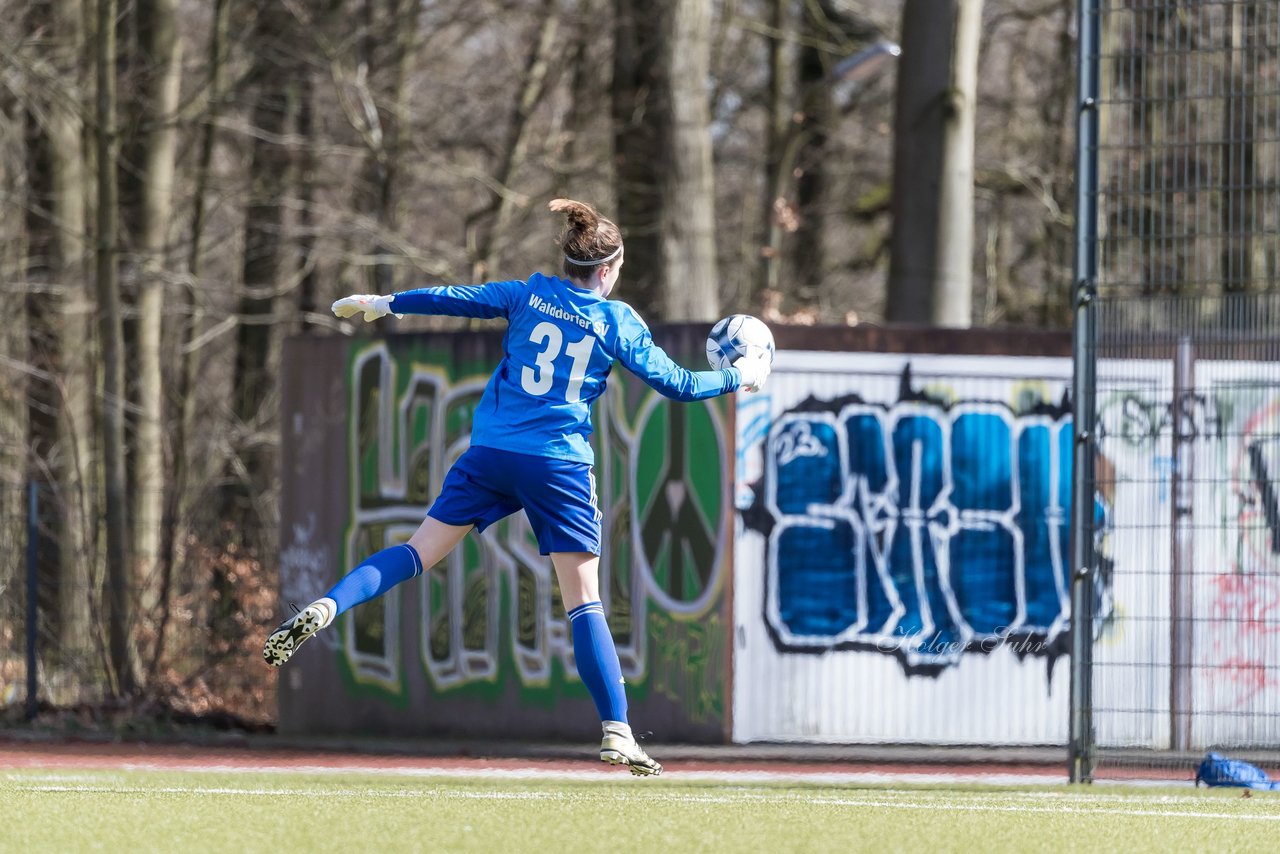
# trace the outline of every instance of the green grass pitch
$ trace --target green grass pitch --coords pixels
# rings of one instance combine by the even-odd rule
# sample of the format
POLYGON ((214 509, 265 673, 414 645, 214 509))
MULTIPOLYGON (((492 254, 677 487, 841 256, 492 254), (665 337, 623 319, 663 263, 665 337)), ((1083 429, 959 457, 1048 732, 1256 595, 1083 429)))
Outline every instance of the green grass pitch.
POLYGON ((4 817, 0 851, 192 851, 233 852, 330 851, 515 852, 674 851, 678 852, 1027 851, 1273 851, 1280 847, 1280 795, 1260 793, 1246 799, 1239 790, 1095 787, 997 788, 687 784, 675 776, 640 781, 620 774, 616 782, 388 774, 289 775, 277 773, 8 770, 0 773, 0 796, 4 817))

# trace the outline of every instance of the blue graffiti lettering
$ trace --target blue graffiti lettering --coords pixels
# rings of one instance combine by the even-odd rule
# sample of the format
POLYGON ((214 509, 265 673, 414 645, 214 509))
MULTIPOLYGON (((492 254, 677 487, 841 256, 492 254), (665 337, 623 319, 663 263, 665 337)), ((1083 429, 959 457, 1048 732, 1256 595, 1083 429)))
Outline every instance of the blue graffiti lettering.
POLYGON ((990 650, 993 641, 1034 635, 1048 643, 1065 631, 1070 616, 1066 576, 1072 455, 1071 417, 1064 413, 1017 415, 1001 404, 963 403, 948 407, 910 399, 886 408, 855 401, 824 411, 810 405, 774 420, 766 445, 763 501, 773 523, 768 533, 766 616, 776 641, 782 649, 805 650, 863 647, 901 653, 909 665, 952 665, 968 650, 990 650))

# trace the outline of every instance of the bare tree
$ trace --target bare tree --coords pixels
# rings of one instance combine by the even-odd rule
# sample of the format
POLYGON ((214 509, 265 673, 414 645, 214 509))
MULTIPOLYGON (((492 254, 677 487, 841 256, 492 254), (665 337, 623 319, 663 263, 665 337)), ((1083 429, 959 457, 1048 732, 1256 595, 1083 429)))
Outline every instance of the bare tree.
POLYGON ((317 159, 312 141, 316 134, 316 74, 313 69, 305 68, 299 72, 295 129, 300 142, 295 170, 298 198, 297 223, 297 239, 298 319, 300 328, 307 331, 320 325, 319 317, 326 316, 321 307, 318 292, 320 276, 316 266, 315 250, 317 239, 316 193, 317 187, 316 175, 317 159))
MULTIPOLYGON (((232 541, 240 541, 254 531, 265 533, 273 526, 274 512, 268 507, 272 497, 274 440, 263 434, 273 418, 267 404, 274 398, 273 372, 277 361, 277 337, 273 324, 284 261, 285 195, 289 187, 291 155, 284 136, 289 124, 290 87, 295 81, 297 43, 293 17, 283 5, 273 4, 261 8, 253 41, 253 65, 247 82, 252 100, 250 119, 253 134, 249 169, 250 191, 245 212, 241 291, 238 302, 231 408, 237 436, 222 500, 223 520, 232 541)), ((261 548, 261 541, 249 544, 261 548)))
MULTIPOLYGON (((595 58, 592 54, 595 41, 591 32, 601 0, 579 0, 574 15, 569 19, 570 46, 567 50, 568 60, 567 104, 560 128, 563 144, 557 159, 553 161, 554 175, 554 197, 595 198, 597 194, 583 193, 579 188, 591 163, 596 159, 590 149, 588 136, 594 107, 609 97, 599 84, 595 58)), ((606 162, 610 159, 607 152, 599 159, 606 162)))
POLYGON ((170 275, 168 259, 168 231, 172 218, 177 145, 176 116, 181 78, 181 42, 176 31, 176 0, 135 0, 142 70, 138 99, 143 111, 141 192, 138 243, 142 261, 137 309, 138 411, 137 428, 131 450, 133 466, 132 513, 134 558, 134 581, 138 594, 139 617, 153 644, 159 644, 155 629, 160 617, 162 589, 159 567, 166 482, 164 460, 164 405, 162 359, 162 329, 166 283, 170 275))
MULTIPOLYGON (((199 351, 195 343, 203 324, 204 308, 194 297, 195 284, 202 276, 208 212, 208 197, 218 120, 223 109, 231 0, 215 0, 211 18, 207 58, 207 102, 198 127, 198 152, 194 167, 191 220, 185 268, 189 285, 177 292, 173 311, 179 318, 179 331, 176 337, 177 361, 173 376, 172 406, 169 418, 173 426, 172 453, 172 471, 167 483, 160 555, 160 575, 170 590, 181 557, 182 533, 188 523, 193 483, 192 449, 188 441, 194 434, 198 397, 199 351)), ((157 659, 162 652, 170 610, 167 606, 161 613, 161 624, 157 631, 157 659)))
POLYGON ((85 40, 80 9, 75 4, 35 3, 28 9, 29 31, 44 35, 44 49, 30 60, 37 84, 29 99, 31 167, 28 172, 32 196, 27 218, 30 243, 38 249, 29 259, 29 272, 45 286, 30 295, 29 329, 37 374, 33 379, 32 446, 39 449, 45 470, 36 477, 52 487, 43 501, 48 530, 55 533, 50 545, 57 568, 57 634, 70 658, 91 652, 90 577, 93 561, 91 542, 93 451, 90 391, 92 386, 91 351, 88 346, 91 310, 86 285, 86 173, 82 114, 88 70, 83 61, 85 40))
POLYGON ((840 60, 880 35, 875 26, 855 13, 838 9, 824 0, 805 0, 798 4, 785 0, 771 4, 770 47, 770 86, 766 105, 765 160, 765 197, 761 274, 755 293, 756 308, 768 311, 782 299, 784 269, 788 275, 787 295, 802 315, 816 319, 827 296, 825 285, 828 277, 829 187, 840 167, 829 162, 837 155, 828 140, 839 131, 841 116, 835 97, 840 60))
POLYGON ((795 68, 792 57, 796 37, 794 0, 771 0, 769 5, 768 58, 769 73, 765 112, 764 162, 765 166, 763 206, 761 220, 764 225, 760 251, 760 273, 755 287, 753 301, 758 312, 762 307, 769 293, 779 293, 784 231, 794 230, 794 217, 788 195, 792 184, 790 167, 797 136, 792 130, 795 113, 795 68))
POLYGON ((942 164, 943 96, 950 83, 951 46, 957 0, 934 2, 907 0, 903 5, 901 39, 902 57, 896 95, 892 205, 893 227, 886 318, 896 322, 930 323, 933 316, 933 276, 937 266, 937 248, 933 238, 938 228, 937 190, 942 164))
POLYGON ((385 5, 374 0, 361 0, 354 67, 339 56, 329 56, 348 116, 366 148, 363 181, 356 191, 357 210, 367 218, 372 241, 373 259, 369 289, 379 293, 395 291, 397 278, 392 239, 397 227, 402 155, 408 140, 407 76, 418 43, 417 17, 418 5, 414 0, 391 0, 385 5))
POLYGON ((969 326, 973 286, 973 115, 979 27, 982 22, 982 0, 946 0, 946 4, 907 0, 902 11, 902 72, 899 76, 893 157, 893 233, 887 315, 889 320, 969 326))
POLYGON ((710 5, 703 0, 670 0, 668 49, 664 52, 666 82, 669 86, 671 159, 662 171, 662 224, 664 259, 664 318, 689 320, 714 320, 719 312, 714 183, 707 84, 710 54, 710 5))
MULTIPOLYGON (((27 493, 24 488, 31 465, 28 459, 29 388, 33 369, 28 363, 30 325, 24 300, 14 299, 8 323, 0 324, 0 536, 11 542, 20 542, 26 526, 27 493)), ((0 86, 0 188, 4 189, 0 207, 6 215, 0 218, 0 275, 3 281, 17 283, 27 279, 28 239, 24 212, 29 206, 29 174, 26 162, 28 128, 26 114, 27 106, 21 92, 12 86, 0 86)), ((0 586, 7 590, 18 590, 20 565, 15 561, 0 561, 0 586)), ((26 22, 18 32, 0 30, 0 37, 7 37, 11 44, 20 43, 26 22)), ((16 602, 3 609, 14 627, 18 626, 16 602)))
POLYGON ((938 198, 937 251, 933 287, 933 323, 946 326, 969 327, 972 318, 974 206, 974 131, 977 85, 976 75, 982 18, 982 0, 960 0, 956 8, 949 83, 945 94, 942 152, 938 198))
MULTIPOLYGON (((29 208, 27 196, 29 176, 26 160, 28 128, 25 114, 26 104, 8 87, 0 87, 0 184, 7 198, 1 204, 0 210, 18 214, 0 217, 0 275, 4 281, 16 283, 25 280, 28 258, 26 225, 21 213, 29 208)), ((12 380, 12 385, 0 383, 0 434, 4 439, 0 446, 7 449, 7 458, 16 460, 23 454, 25 429, 16 426, 25 420, 25 378, 30 371, 25 359, 27 350, 27 325, 24 306, 16 304, 13 322, 0 326, 0 369, 5 377, 12 380)), ((22 467, 16 464, 6 470, 10 475, 22 467)))
POLYGON ((661 25, 662 5, 637 0, 614 0, 615 21, 612 61, 612 107, 617 219, 628 247, 627 262, 628 299, 643 313, 661 312, 663 267, 662 256, 661 176, 659 172, 670 158, 662 123, 669 110, 664 101, 665 88, 660 66, 664 35, 661 25))
POLYGON ((714 184, 711 155, 707 81, 710 46, 710 11, 702 0, 663 0, 659 3, 616 0, 613 107, 619 224, 628 243, 628 289, 641 309, 663 318, 713 319, 718 312, 717 260, 715 251, 714 184))
POLYGON ((525 164, 530 144, 532 115, 547 91, 547 78, 554 56, 559 28, 558 0, 544 0, 538 16, 538 35, 533 41, 526 62, 520 92, 514 103, 505 143, 502 149, 487 203, 468 217, 468 231, 480 230, 479 237, 469 243, 475 243, 472 279, 479 282, 489 277, 495 266, 497 251, 522 198, 515 186, 516 175, 525 164))
POLYGON ((798 52, 797 78, 800 95, 789 160, 795 183, 795 233, 789 254, 794 277, 791 289, 794 301, 801 307, 808 309, 818 304, 823 288, 827 256, 824 245, 827 228, 825 207, 829 170, 826 161, 828 136, 833 128, 835 114, 827 81, 828 67, 835 63, 826 46, 832 43, 838 28, 815 0, 810 0, 804 4, 801 30, 805 38, 798 52))
POLYGON ((892 321, 968 326, 971 320, 973 199, 973 130, 978 44, 983 0, 946 0, 942 2, 906 1, 902 16, 902 62, 896 107, 893 196, 893 236, 887 316, 892 321))
POLYGON ((95 270, 102 367, 102 427, 100 443, 103 459, 109 651, 114 677, 112 688, 118 694, 132 693, 135 679, 130 664, 128 633, 130 618, 128 555, 127 497, 125 487, 125 439, 123 355, 123 337, 116 246, 118 228, 116 175, 118 148, 116 125, 116 0, 97 0, 95 39, 95 140, 97 176, 95 270))
POLYGON ((1224 290, 1230 293, 1244 293, 1252 289, 1255 275, 1265 275, 1262 258, 1255 258, 1254 244, 1255 220, 1258 203, 1256 142, 1258 131, 1256 54, 1266 49, 1266 39, 1258 34, 1258 7, 1253 1, 1230 7, 1229 50, 1225 51, 1226 75, 1229 81, 1223 117, 1221 162, 1223 166, 1222 184, 1223 200, 1220 211, 1221 230, 1224 235, 1221 252, 1221 279, 1224 290))

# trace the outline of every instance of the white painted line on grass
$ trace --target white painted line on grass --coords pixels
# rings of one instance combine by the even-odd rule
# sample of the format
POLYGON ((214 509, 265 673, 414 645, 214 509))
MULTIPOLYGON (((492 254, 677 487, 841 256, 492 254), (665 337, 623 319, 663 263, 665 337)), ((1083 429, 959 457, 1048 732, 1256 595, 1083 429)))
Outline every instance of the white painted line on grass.
MULTIPOLYGON (((501 768, 487 767, 454 768, 303 765, 267 765, 252 767, 241 765, 196 764, 175 766, 170 764, 132 761, 109 766, 116 769, 131 771, 219 773, 249 773, 330 776, 353 775, 451 779, 564 780, 594 781, 628 779, 626 772, 618 769, 501 768)), ((696 783, 751 784, 764 783, 793 783, 823 785, 878 785, 882 784, 1032 786, 1059 786, 1068 782, 1063 774, 1011 774, 1007 773, 975 774, 898 772, 789 772, 725 770, 668 771, 662 775, 664 779, 696 783)))
MULTIPOLYGON (((1280 812, 1267 813, 1138 808, 1137 804, 1153 802, 1150 798, 1135 796, 1133 808, 1111 806, 1091 808, 1082 804, 1091 801, 1091 795, 1066 798, 1083 803, 1034 804, 1017 802, 1037 793, 980 793, 899 790, 896 798, 816 796, 803 793, 747 792, 732 794, 669 792, 636 788, 625 792, 625 797, 648 801, 728 805, 767 801, 776 806, 782 803, 896 810, 935 810, 1032 814, 1096 815, 1280 822, 1280 812)), ((150 787, 93 784, 63 785, 40 783, 15 786, 19 791, 137 795, 158 794, 248 796, 275 798, 387 798, 493 800, 616 800, 624 794, 616 791, 579 793, 455 790, 337 789, 261 788, 177 786, 150 787)), ((1169 798, 1160 802, 1174 805, 1181 799, 1169 798)), ((1192 805, 1190 797, 1180 801, 1192 805)))

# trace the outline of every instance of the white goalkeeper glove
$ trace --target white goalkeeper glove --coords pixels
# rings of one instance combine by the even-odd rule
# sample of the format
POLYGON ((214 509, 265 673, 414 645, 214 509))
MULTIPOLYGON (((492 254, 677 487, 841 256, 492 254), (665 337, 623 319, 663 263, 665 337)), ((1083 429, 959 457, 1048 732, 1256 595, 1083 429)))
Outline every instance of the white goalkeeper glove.
MULTIPOLYGON (((335 301, 332 305, 332 311, 338 318, 350 318, 362 312, 366 323, 386 316, 392 313, 390 305, 395 295, 384 295, 356 294, 335 301)), ((396 313, 397 318, 404 316, 396 313)))
POLYGON ((733 367, 737 368, 741 376, 740 390, 751 392, 761 391, 771 371, 771 363, 765 355, 742 357, 733 363, 733 367))

